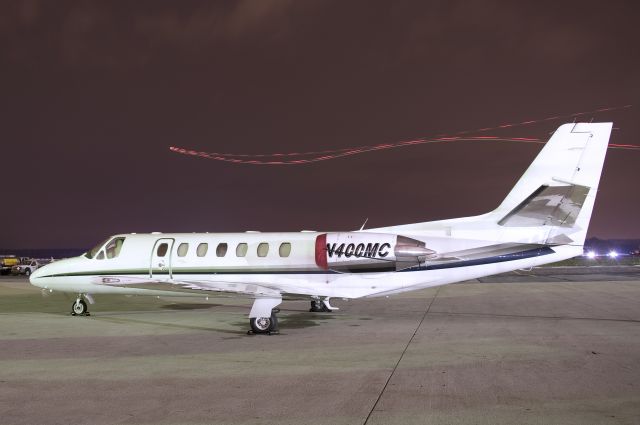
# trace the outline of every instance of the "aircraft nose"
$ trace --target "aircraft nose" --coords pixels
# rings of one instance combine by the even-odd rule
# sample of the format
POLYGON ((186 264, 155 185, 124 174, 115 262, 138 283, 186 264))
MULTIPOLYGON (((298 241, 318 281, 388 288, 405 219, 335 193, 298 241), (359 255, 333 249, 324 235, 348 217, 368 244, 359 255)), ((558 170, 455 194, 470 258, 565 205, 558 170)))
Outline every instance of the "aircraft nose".
POLYGON ((39 268, 32 272, 29 278, 30 283, 35 286, 40 287, 41 287, 41 285, 39 279, 40 278, 44 275, 44 270, 49 266, 44 266, 39 268))

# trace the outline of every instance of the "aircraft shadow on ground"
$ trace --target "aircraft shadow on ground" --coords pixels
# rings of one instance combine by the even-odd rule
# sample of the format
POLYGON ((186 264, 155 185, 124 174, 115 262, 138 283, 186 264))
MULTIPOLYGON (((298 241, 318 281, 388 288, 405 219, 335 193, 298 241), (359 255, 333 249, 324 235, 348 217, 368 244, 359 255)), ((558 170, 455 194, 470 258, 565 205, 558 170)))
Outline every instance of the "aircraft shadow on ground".
POLYGON ((329 314, 299 313, 295 313, 279 317, 279 326, 291 329, 299 329, 320 326, 322 321, 336 319, 333 315, 329 314))
MULTIPOLYGON (((335 319, 334 315, 324 314, 321 315, 312 313, 294 313, 292 314, 278 315, 278 325, 281 333, 285 333, 287 329, 301 329, 319 326, 325 321, 335 319)), ((246 328, 248 323, 244 321, 235 321, 232 325, 241 329, 246 328)))
POLYGON ((209 309, 224 306, 224 304, 206 304, 202 303, 198 304, 190 304, 184 303, 186 304, 168 304, 160 306, 162 309, 171 310, 192 310, 209 309))
MULTIPOLYGON (((169 323, 162 321, 145 320, 135 319, 128 317, 115 317, 107 315, 96 315, 91 318, 97 320, 110 321, 116 323, 121 323, 142 324, 172 328, 231 334, 235 339, 246 335, 249 328, 248 320, 228 322, 226 327, 216 327, 214 321, 208 326, 189 325, 181 323, 169 323), (227 325, 233 328, 228 330, 227 325)), ((283 314, 278 316, 279 326, 281 332, 286 333, 286 329, 300 329, 319 326, 324 322, 337 318, 332 314, 302 313, 294 313, 292 314, 283 314)), ((189 309, 184 307, 208 308, 215 307, 215 304, 177 304, 162 306, 165 308, 173 307, 174 310, 189 309)))

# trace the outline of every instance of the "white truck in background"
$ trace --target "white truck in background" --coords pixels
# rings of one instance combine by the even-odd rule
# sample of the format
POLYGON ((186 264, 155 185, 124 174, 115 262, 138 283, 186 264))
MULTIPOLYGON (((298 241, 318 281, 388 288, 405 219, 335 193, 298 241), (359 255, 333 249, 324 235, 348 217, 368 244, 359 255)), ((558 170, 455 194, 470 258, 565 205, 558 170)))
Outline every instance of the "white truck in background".
POLYGON ((24 274, 29 277, 34 271, 43 266, 51 262, 51 259, 29 259, 24 261, 20 264, 13 266, 12 271, 13 274, 24 274))

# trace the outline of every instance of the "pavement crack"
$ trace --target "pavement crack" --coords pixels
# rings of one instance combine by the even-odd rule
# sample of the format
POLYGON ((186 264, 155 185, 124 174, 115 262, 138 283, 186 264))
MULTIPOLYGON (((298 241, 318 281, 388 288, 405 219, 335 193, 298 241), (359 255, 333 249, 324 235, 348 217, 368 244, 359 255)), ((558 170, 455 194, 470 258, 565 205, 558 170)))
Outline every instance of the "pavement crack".
POLYGON ((417 333, 429 312, 439 293, 442 286, 439 286, 437 289, 435 294, 430 301, 422 317, 404 348, 399 358, 393 368, 380 392, 375 402, 369 412, 363 424, 363 425, 367 425, 367 424, 383 395, 386 389, 397 369, 404 356, 417 333))

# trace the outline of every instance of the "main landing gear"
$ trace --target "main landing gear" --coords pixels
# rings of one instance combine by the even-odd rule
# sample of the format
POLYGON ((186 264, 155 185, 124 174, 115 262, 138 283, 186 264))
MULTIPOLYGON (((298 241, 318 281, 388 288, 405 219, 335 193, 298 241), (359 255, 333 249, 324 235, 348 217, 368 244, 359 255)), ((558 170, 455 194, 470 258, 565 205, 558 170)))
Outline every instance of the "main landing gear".
POLYGON ((278 320, 276 314, 281 310, 278 308, 274 308, 272 312, 270 317, 262 317, 250 318, 250 324, 251 330, 247 332, 250 334, 275 334, 279 333, 278 324, 278 320))
POLYGON ((338 310, 338 308, 330 305, 330 300, 328 297, 323 299, 316 298, 311 300, 311 305, 310 312, 331 312, 334 310, 338 310))
POLYGON ((86 302, 79 296, 78 297, 72 305, 72 309, 71 314, 73 316, 90 316, 86 302))
POLYGON ((256 298, 254 302, 249 316, 250 320, 249 321, 251 329, 246 333, 251 334, 278 334, 278 322, 276 314, 281 310, 277 307, 282 301, 281 296, 276 296, 270 297, 266 296, 262 297, 256 298))

